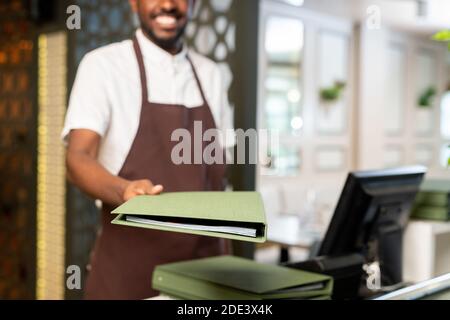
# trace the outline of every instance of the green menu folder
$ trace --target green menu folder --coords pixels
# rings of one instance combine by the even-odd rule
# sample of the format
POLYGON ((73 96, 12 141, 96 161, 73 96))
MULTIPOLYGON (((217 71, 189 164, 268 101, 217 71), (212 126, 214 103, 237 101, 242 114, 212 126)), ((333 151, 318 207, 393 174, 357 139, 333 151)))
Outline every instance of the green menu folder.
POLYGON ((116 209, 111 213, 118 215, 111 223, 131 227, 154 229, 162 231, 186 233, 205 236, 217 237, 235 240, 261 243, 266 241, 267 229, 264 207, 260 194, 256 192, 182 192, 178 193, 167 193, 157 196, 137 196, 116 209))
POLYGON ((425 206, 421 206, 414 209, 412 217, 416 218, 417 219, 434 220, 439 221, 446 221, 450 220, 450 209, 447 207, 442 208, 440 207, 425 206))
POLYGON ((155 290, 175 298, 193 300, 254 300, 277 299, 325 299, 331 297, 333 285, 333 279, 328 276, 273 265, 261 264, 250 260, 229 256, 223 256, 162 265, 157 267, 154 271, 152 285, 155 290))
POLYGON ((422 184, 420 193, 417 196, 415 202, 417 206, 426 206, 443 207, 450 208, 450 181, 446 180, 427 180, 422 184))

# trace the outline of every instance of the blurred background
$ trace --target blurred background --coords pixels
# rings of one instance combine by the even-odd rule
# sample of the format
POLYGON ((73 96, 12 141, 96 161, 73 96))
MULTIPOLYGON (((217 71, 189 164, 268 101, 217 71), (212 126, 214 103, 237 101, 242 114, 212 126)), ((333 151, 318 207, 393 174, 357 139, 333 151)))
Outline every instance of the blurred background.
MULTIPOLYGON (((282 260, 304 260, 325 231, 349 171, 421 164, 429 168, 428 178, 450 179, 450 59, 448 42, 432 39, 437 32, 450 29, 450 0, 198 0, 194 19, 187 28, 186 39, 190 46, 220 64, 234 110, 236 128, 277 129, 280 133, 280 148, 269 153, 270 164, 266 166, 236 165, 231 168, 230 177, 235 190, 259 190, 263 195, 269 222, 269 242, 263 246, 253 247, 236 244, 236 254, 256 257, 260 262, 275 263, 282 260)), ((1 0, 0 5, 0 299, 77 299, 82 297, 82 290, 70 290, 66 287, 67 267, 73 265, 81 267, 83 281, 88 270, 89 255, 98 230, 99 216, 93 201, 65 181, 64 147, 60 139, 68 97, 79 62, 85 53, 100 46, 132 37, 137 25, 126 0, 1 0), (74 15, 80 13, 81 27, 73 29, 74 15)), ((412 282, 450 272, 449 223, 441 223, 439 231, 420 234, 432 243, 421 256, 410 256, 408 261, 422 260, 422 273, 406 272, 412 282)), ((413 246, 405 252, 418 251, 413 246)))

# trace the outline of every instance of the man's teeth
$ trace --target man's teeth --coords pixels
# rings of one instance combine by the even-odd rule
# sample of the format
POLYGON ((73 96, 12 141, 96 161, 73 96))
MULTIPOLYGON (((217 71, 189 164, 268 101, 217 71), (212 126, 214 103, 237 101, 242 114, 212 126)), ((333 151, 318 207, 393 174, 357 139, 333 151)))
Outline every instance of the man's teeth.
POLYGON ((157 17, 156 20, 157 23, 166 26, 175 26, 177 21, 175 17, 171 16, 162 15, 157 17))

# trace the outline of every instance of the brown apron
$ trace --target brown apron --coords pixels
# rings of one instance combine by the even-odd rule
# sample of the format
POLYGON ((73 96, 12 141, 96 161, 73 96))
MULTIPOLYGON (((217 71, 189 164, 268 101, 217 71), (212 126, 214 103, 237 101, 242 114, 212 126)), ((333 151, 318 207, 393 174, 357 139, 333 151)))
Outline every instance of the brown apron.
MULTIPOLYGON (((224 254, 229 252, 229 244, 226 240, 175 233, 171 233, 112 225, 111 206, 105 205, 102 214, 102 229, 95 246, 91 259, 91 271, 86 282, 85 299, 143 299, 155 296, 157 292, 153 291, 151 281, 154 268, 158 265, 173 262, 224 254)), ((149 103, 146 72, 142 54, 138 41, 134 37, 133 42, 140 72, 142 91, 142 107, 139 128, 131 149, 121 170, 119 176, 128 180, 150 179, 154 184, 163 184, 165 192, 191 191, 223 191, 225 184, 225 165, 219 164, 174 165, 171 159, 171 151, 178 142, 171 142, 172 133, 175 129, 186 128, 194 137, 194 121, 202 121, 203 133, 207 130, 216 128, 213 117, 194 66, 188 57, 203 100, 203 106, 190 108, 180 105, 170 105, 149 103)))

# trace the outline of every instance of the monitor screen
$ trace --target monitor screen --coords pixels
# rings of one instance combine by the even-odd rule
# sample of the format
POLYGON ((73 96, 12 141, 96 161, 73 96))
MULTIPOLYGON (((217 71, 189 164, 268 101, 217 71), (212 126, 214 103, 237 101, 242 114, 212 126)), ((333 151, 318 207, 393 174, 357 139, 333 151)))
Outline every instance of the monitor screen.
POLYGON ((325 237, 319 251, 319 256, 338 256, 353 253, 359 253, 363 255, 368 263, 378 261, 380 264, 382 285, 389 285, 400 283, 402 279, 402 244, 403 232, 406 226, 415 198, 426 172, 426 168, 419 166, 375 171, 367 171, 350 173, 347 180, 325 237))

